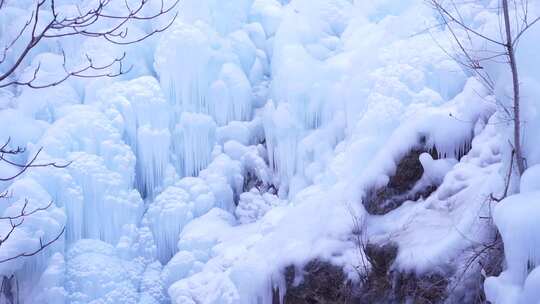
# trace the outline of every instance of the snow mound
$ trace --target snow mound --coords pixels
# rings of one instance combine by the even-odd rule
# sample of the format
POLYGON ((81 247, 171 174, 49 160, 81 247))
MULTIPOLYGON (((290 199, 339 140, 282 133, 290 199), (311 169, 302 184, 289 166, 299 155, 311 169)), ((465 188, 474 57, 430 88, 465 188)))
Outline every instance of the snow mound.
MULTIPOLYGON (((505 246, 505 252, 506 269, 497 277, 487 277, 485 284, 486 294, 489 300, 496 304, 513 303, 537 303, 540 299, 537 289, 538 277, 538 269, 536 265, 540 265, 540 256, 538 252, 538 246, 540 239, 536 232, 538 228, 538 218, 540 214, 540 191, 528 191, 507 197, 496 206, 494 213, 494 220, 501 235, 505 246)), ((535 173, 534 172, 524 175, 525 180, 535 173)))

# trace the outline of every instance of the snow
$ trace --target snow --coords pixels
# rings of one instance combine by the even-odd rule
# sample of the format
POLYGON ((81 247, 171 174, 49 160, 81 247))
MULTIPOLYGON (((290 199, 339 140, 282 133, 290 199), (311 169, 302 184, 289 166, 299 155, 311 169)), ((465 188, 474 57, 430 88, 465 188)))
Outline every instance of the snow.
POLYGON ((539 264, 539 255, 537 252, 538 237, 536 231, 540 209, 538 203, 540 195, 539 191, 529 191, 522 193, 510 196, 502 201, 495 209, 494 214, 494 220, 501 234, 505 247, 505 256, 506 266, 504 272, 497 277, 491 277, 487 279, 485 284, 488 297, 495 303, 532 303, 536 302, 540 299, 531 289, 531 285, 538 280, 538 274, 532 268, 539 264), (507 296, 503 295, 511 288, 517 289, 512 296, 507 296))
MULTIPOLYGON (((446 263, 456 260, 459 256, 491 235, 482 218, 489 216, 489 195, 505 182, 498 173, 501 167, 502 158, 501 151, 497 146, 500 142, 500 136, 493 125, 488 125, 473 139, 471 151, 456 164, 456 160, 445 160, 431 161, 432 168, 424 172, 429 176, 438 176, 433 174, 435 165, 440 165, 439 169, 449 170, 445 175, 440 185, 434 193, 424 200, 416 202, 407 202, 400 208, 382 217, 375 217, 368 219, 367 229, 370 239, 392 241, 397 243, 400 249, 397 256, 395 267, 421 274, 434 269, 444 272, 446 268, 458 266, 446 263)), ((422 154, 420 158, 422 165, 429 156, 422 154)))
POLYGON ((434 160, 432 156, 428 153, 424 153, 419 156, 419 160, 424 170, 424 175, 423 173, 422 179, 429 183, 431 185, 440 185, 443 181, 444 177, 450 172, 452 168, 458 161, 454 159, 442 159, 434 160))
POLYGON ((520 191, 521 193, 525 193, 532 192, 540 190, 540 165, 535 165, 530 167, 524 172, 524 173, 521 178, 520 183, 520 191))

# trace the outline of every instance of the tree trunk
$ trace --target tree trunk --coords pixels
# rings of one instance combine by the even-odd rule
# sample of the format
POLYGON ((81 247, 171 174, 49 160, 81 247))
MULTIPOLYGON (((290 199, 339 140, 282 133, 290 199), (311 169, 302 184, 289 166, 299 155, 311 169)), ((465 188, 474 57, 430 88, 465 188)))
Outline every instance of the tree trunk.
POLYGON ((514 138, 514 147, 517 167, 520 175, 521 176, 525 170, 525 166, 521 144, 521 131, 520 108, 520 88, 518 71, 511 29, 508 0, 502 0, 502 6, 504 17, 504 25, 506 33, 506 41, 505 46, 509 60, 509 64, 511 69, 513 86, 513 92, 514 138))

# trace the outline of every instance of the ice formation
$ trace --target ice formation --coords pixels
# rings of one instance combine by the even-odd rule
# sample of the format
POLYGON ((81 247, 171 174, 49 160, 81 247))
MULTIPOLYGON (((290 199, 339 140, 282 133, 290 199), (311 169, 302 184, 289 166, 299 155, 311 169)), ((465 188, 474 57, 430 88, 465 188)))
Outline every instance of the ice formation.
POLYGON ((213 149, 216 139, 216 124, 208 115, 189 113, 187 112, 182 114, 180 121, 176 126, 173 135, 175 139, 173 142, 173 148, 177 170, 184 176, 195 176, 210 163, 213 149))
POLYGON ((113 121, 121 123, 120 127, 126 141, 131 147, 137 157, 136 170, 136 180, 137 188, 143 196, 154 197, 154 193, 162 184, 166 168, 169 163, 169 152, 171 143, 169 106, 162 93, 157 80, 152 77, 141 77, 130 81, 116 83, 102 90, 97 93, 101 110, 109 115, 113 121))
POLYGON ((204 214, 216 204, 216 199, 210 188, 204 180, 197 178, 192 178, 188 177, 179 181, 177 185, 171 186, 165 189, 155 200, 150 206, 146 214, 149 223, 152 229, 158 250, 158 257, 161 262, 165 263, 174 255, 178 236, 182 230, 183 226, 194 218, 204 214))
POLYGON ((66 288, 70 295, 68 301, 72 303, 88 303, 104 301, 112 303, 138 303, 139 299, 137 281, 137 276, 140 276, 144 269, 142 265, 136 262, 128 261, 121 259, 117 257, 113 246, 94 240, 81 240, 74 245, 68 252, 67 257, 68 261, 66 265, 66 288))
MULTIPOLYGON (((529 167, 519 182, 513 174, 506 198, 497 204, 487 203, 489 197, 504 194, 510 156, 511 125, 501 105, 508 104, 509 81, 496 63, 484 67, 496 77, 493 93, 444 52, 453 48, 447 27, 439 26, 439 17, 423 1, 277 0, 181 0, 177 18, 168 30, 136 45, 119 46, 91 37, 46 40, 22 65, 21 77, 30 77, 38 65, 41 81, 57 79, 64 63, 59 49, 71 55, 65 65, 78 66, 88 53, 100 64, 126 52, 125 64, 135 68, 119 78, 73 78, 49 89, 0 88, 0 143, 11 137, 9 148, 28 147, 23 154, 5 158, 22 163, 42 148, 37 162, 69 164, 66 168, 32 168, 13 181, 0 182, 0 189, 14 194, 0 208, 0 215, 14 215, 28 199, 28 208, 38 208, 52 202, 51 207, 30 216, 11 238, 0 246, 0 260, 54 238, 64 226, 65 233, 41 254, 0 264, 0 278, 14 276, 21 287, 22 303, 252 304, 274 303, 273 292, 278 287, 281 299, 287 291, 282 269, 293 264, 299 268, 316 258, 341 266, 350 278, 357 279, 361 255, 351 233, 360 221, 370 242, 392 241, 400 247, 392 270, 418 274, 460 270, 472 250, 495 234, 487 219, 492 215, 506 248, 504 272, 485 281, 486 297, 495 304, 539 302, 537 287, 540 281, 538 238, 540 155, 536 129, 540 126, 538 96, 538 27, 523 38, 518 56, 523 75, 524 149, 529 167), (381 217, 369 215, 361 204, 369 191, 388 186, 401 158, 418 149, 422 176, 412 189, 432 187, 434 191, 405 203, 381 217)), ((459 3, 466 13, 462 17, 479 31, 497 35, 498 16, 483 3, 459 3)), ((30 1, 7 1, 0 11, 0 45, 12 39, 30 1)), ((134 24, 127 35, 134 37, 150 32, 153 24, 165 24, 167 17, 134 24)), ((0 178, 18 172, 0 162, 0 178)), ((0 220, 0 239, 9 229, 9 222, 0 220)), ((114 3, 107 12, 122 12, 124 2, 114 3)), ((75 13, 74 1, 64 0, 65 11, 75 13)), ((160 1, 152 1, 148 15, 160 8, 160 1)), ((472 38, 468 43, 475 46, 482 42, 472 38)), ((531 3, 531 13, 540 9, 531 3)), ((0 302, 7 299, 2 289, 0 302)))

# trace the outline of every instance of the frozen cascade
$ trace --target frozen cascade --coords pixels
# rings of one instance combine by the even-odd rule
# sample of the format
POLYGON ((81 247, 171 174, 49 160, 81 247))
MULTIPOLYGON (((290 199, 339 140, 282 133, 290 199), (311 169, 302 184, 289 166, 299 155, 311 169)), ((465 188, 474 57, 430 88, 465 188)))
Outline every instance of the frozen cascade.
POLYGON ((216 197, 216 207, 232 212, 235 207, 234 203, 236 198, 241 194, 244 181, 242 166, 240 162, 232 159, 228 156, 222 153, 218 153, 206 169, 200 172, 199 177, 206 181, 206 182, 216 197))
POLYGON ((165 264, 171 258, 174 253, 178 236, 184 225, 193 218, 191 202, 189 193, 182 188, 178 187, 168 187, 162 193, 158 195, 153 203, 149 207, 146 216, 152 229, 158 250, 158 259, 165 264))
POLYGON ((223 35, 227 34, 242 27, 247 21, 249 10, 254 0, 231 0, 226 2, 216 1, 209 1, 187 0, 183 2, 180 18, 184 21, 190 23, 194 23, 201 20, 210 25, 218 32, 223 35))
POLYGON ((131 189, 122 183, 122 177, 116 172, 111 172, 104 166, 103 159, 98 156, 81 152, 75 152, 69 155, 69 157, 76 160, 70 165, 69 169, 76 182, 81 186, 84 198, 83 209, 83 237, 97 239, 112 243, 116 243, 121 235, 123 226, 127 224, 136 224, 142 213, 143 202, 139 194, 135 189, 131 189))
POLYGON ((290 181, 297 171, 296 169, 297 159, 297 147, 298 141, 303 132, 301 128, 291 114, 288 104, 278 104, 277 107, 270 101, 265 108, 265 113, 263 122, 266 138, 266 142, 270 167, 276 172, 280 179, 280 190, 287 187, 290 181))
POLYGON ((101 156, 106 167, 111 170, 120 174, 124 187, 129 188, 133 185, 135 178, 135 174, 134 170, 136 158, 130 148, 122 141, 122 137, 116 125, 102 113, 92 107, 85 105, 78 105, 64 108, 61 117, 50 126, 38 143, 50 157, 57 159, 72 160, 67 157, 70 152, 80 151, 101 156))
POLYGON ((256 50, 254 46, 249 44, 249 38, 240 39, 233 37, 222 37, 202 22, 197 22, 193 25, 177 22, 166 36, 161 39, 156 52, 155 65, 160 78, 161 85, 173 107, 175 115, 174 121, 178 122, 183 112, 203 113, 212 116, 219 125, 224 125, 231 121, 250 119, 252 114, 251 91, 251 85, 245 71, 241 69, 242 64, 251 70, 255 60, 242 63, 241 58, 248 56, 255 58, 256 50), (242 42, 248 40, 248 47, 241 47, 242 42))
POLYGON ((62 304, 66 302, 65 277, 66 265, 64 257, 62 254, 57 252, 49 259, 47 268, 41 276, 38 283, 34 294, 32 294, 31 298, 33 302, 44 302, 50 304, 62 304))
POLYGON ((218 36, 209 37, 200 23, 192 25, 176 21, 166 36, 162 38, 156 50, 155 63, 156 69, 159 75, 161 85, 170 102, 174 107, 175 119, 172 121, 179 121, 182 111, 188 111, 208 114, 213 112, 206 100, 206 92, 220 69, 221 63, 218 58, 214 58, 215 54, 210 41, 218 36))
POLYGON ((136 156, 136 185, 142 196, 153 198, 157 190, 161 187, 166 167, 169 163, 169 151, 171 142, 169 129, 170 107, 163 96, 159 84, 155 78, 149 76, 145 76, 129 81, 116 83, 98 92, 96 99, 102 111, 109 114, 114 121, 118 119, 116 111, 120 113, 122 122, 121 126, 126 142, 130 145, 136 156))
POLYGON ((236 64, 225 63, 222 68, 218 80, 211 85, 209 96, 209 102, 214 105, 215 112, 214 116, 216 121, 219 125, 225 125, 231 121, 235 120, 240 121, 246 121, 251 119, 252 104, 251 103, 251 86, 249 81, 244 73, 236 64))
POLYGON ((173 143, 173 147, 175 163, 178 172, 184 176, 195 176, 211 162, 212 151, 216 142, 216 125, 213 119, 207 115, 184 112, 182 115, 179 123, 174 130, 173 143))
POLYGON ((143 197, 153 198, 162 185, 166 168, 169 163, 170 147, 171 137, 168 129, 153 129, 147 125, 139 128, 137 134, 137 140, 138 144, 137 149, 138 160, 136 169, 137 171, 137 187, 143 197))
MULTIPOLYGON (((138 192, 133 189, 135 168, 135 157, 129 147, 122 142, 120 133, 113 123, 102 114, 89 106, 75 106, 65 109, 65 114, 50 127, 41 139, 40 144, 45 147, 44 153, 55 160, 68 160, 74 162, 66 169, 72 177, 63 177, 59 182, 61 188, 56 190, 56 197, 60 198, 59 205, 71 205, 65 209, 68 211, 68 240, 75 241, 80 237, 85 238, 94 238, 113 243, 117 241, 121 234, 122 226, 126 224, 136 224, 142 212, 142 201, 138 192), (83 199, 81 207, 80 193, 83 199), (61 197, 57 193, 64 193, 61 197)), ((50 184, 54 181, 41 173, 35 172, 41 177, 36 180, 43 182, 46 188, 50 188, 50 184)))
POLYGON ((143 221, 148 224, 153 233, 157 248, 157 256, 162 263, 166 264, 177 251, 178 237, 186 224, 208 212, 211 208, 216 207, 232 210, 234 195, 238 193, 243 182, 242 177, 242 170, 239 163, 220 153, 207 168, 200 172, 200 177, 185 177, 165 189, 150 205, 143 221))
POLYGON ((209 209, 215 205, 215 198, 211 189, 204 180, 197 178, 187 177, 178 182, 175 186, 168 187, 164 192, 159 195, 149 208, 146 216, 154 234, 155 239, 158 251, 158 258, 162 263, 166 263, 176 252, 176 244, 180 233, 184 225, 194 218, 206 213, 209 209))
MULTIPOLYGON (((54 206, 31 217, 12 240, 1 245, 0 258, 21 249, 29 249, 66 226, 66 235, 37 257, 0 265, 0 277, 15 274, 22 287, 23 303, 61 303, 206 304, 273 303, 272 288, 286 288, 282 269, 293 264, 300 267, 316 257, 334 263, 354 278, 358 251, 351 239, 351 211, 367 222, 370 240, 391 240, 400 245, 395 268, 423 272, 460 258, 461 251, 473 248, 463 237, 482 242, 485 226, 477 214, 484 216, 484 199, 503 183, 499 173, 506 143, 492 115, 497 110, 494 97, 433 43, 434 38, 447 50, 446 28, 433 28, 427 34, 425 25, 439 22, 431 9, 419 1, 285 0, 181 0, 178 17, 169 29, 140 44, 121 48, 90 37, 67 40, 48 39, 21 64, 26 78, 42 60, 42 75, 49 80, 62 64, 61 48, 79 61, 88 52, 101 64, 126 51, 126 65, 134 64, 135 70, 116 79, 73 79, 44 90, 0 88, 0 139, 10 136, 29 151, 17 159, 22 161, 42 146, 41 162, 72 163, 66 169, 44 168, 29 171, 14 182, 0 184, 0 189, 17 190, 8 205, 0 205, 0 214, 14 214, 28 196, 33 208, 53 200, 54 206), (440 185, 434 193, 377 218, 366 215, 361 203, 363 191, 388 184, 402 156, 418 147, 437 150, 439 158, 423 153, 419 160, 425 171, 421 182, 440 185)), ((537 302, 540 273, 535 230, 539 210, 532 202, 538 200, 538 168, 531 167, 523 177, 520 195, 511 196, 496 206, 495 221, 510 249, 506 252, 507 268, 499 277, 486 279, 486 294, 498 304, 537 302)), ((23 21, 30 0, 6 2, 8 10, 0 9, 0 44, 15 37, 12 27, 23 21)), ((492 13, 478 4, 466 4, 466 19, 489 29, 492 13)), ((129 36, 149 32, 156 23, 133 22, 129 36)), ((537 126, 537 110, 532 103, 524 109, 528 126, 537 126)), ((537 150, 533 132, 525 132, 527 154, 537 150)), ((522 96, 536 96, 537 92, 529 87, 522 96)), ((540 156, 526 155, 532 166, 540 156)), ((528 74, 537 73, 537 66, 530 65, 528 74)), ((111 13, 124 6, 115 2, 111 13)), ((0 232, 10 228, 0 221, 0 232)), ((159 9, 159 1, 151 1, 154 9, 159 9)))

